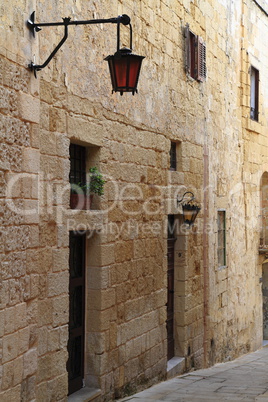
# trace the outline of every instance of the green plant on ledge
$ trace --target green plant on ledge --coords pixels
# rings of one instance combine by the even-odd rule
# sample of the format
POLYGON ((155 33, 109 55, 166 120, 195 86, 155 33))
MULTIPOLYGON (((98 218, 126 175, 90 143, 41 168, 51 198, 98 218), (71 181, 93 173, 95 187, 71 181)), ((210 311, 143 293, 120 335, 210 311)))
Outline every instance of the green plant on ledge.
POLYGON ((103 178, 102 174, 98 171, 97 167, 93 167, 88 170, 90 175, 88 183, 71 183, 70 206, 71 209, 90 209, 93 199, 94 193, 100 196, 104 194, 104 187, 105 181, 103 178))
POLYGON ((89 169, 90 177, 89 184, 86 185, 87 188, 85 189, 91 194, 96 194, 100 196, 104 194, 104 188, 105 180, 103 179, 103 175, 98 171, 97 167, 92 167, 89 169))
POLYGON ((102 174, 98 171, 97 167, 93 167, 89 169, 89 171, 90 175, 89 180, 87 183, 83 183, 79 182, 80 183, 72 185, 72 191, 73 189, 75 193, 82 193, 85 195, 91 195, 96 194, 100 196, 104 194, 104 187, 105 181, 103 178, 102 174))

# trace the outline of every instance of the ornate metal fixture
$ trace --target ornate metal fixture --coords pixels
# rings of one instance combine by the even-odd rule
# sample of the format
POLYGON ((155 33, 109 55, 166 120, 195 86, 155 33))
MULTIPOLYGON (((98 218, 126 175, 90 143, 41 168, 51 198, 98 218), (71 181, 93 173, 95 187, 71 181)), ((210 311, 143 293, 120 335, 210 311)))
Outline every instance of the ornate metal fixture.
POLYGON ((137 87, 141 65, 144 56, 139 56, 132 53, 132 27, 130 21, 130 17, 124 14, 115 18, 78 21, 71 21, 71 18, 63 18, 63 22, 39 23, 35 23, 35 12, 33 12, 27 22, 27 24, 33 35, 41 30, 41 27, 52 26, 64 26, 64 36, 43 64, 36 64, 32 61, 29 65, 29 67, 37 77, 37 71, 41 70, 48 65, 48 64, 68 38, 68 25, 78 25, 101 24, 108 23, 117 24, 117 50, 114 55, 109 56, 104 59, 108 61, 113 89, 113 92, 120 92, 121 96, 125 92, 130 92, 134 95, 137 91, 137 87), (120 24, 129 25, 130 29, 130 48, 124 48, 120 49, 120 24))
POLYGON ((198 205, 194 204, 193 201, 195 198, 193 193, 189 191, 188 191, 183 194, 183 195, 181 199, 177 199, 177 205, 181 204, 182 205, 183 215, 184 222, 188 224, 189 226, 193 225, 194 222, 197 216, 197 215, 201 209, 198 205), (184 201, 185 197, 188 194, 192 195, 190 199, 184 201))

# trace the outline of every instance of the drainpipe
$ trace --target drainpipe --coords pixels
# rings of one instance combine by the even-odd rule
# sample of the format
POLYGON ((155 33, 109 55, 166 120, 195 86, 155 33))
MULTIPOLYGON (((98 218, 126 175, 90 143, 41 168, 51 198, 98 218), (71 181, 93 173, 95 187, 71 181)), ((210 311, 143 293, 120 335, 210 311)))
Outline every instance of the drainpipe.
POLYGON ((204 367, 208 367, 207 355, 207 351, 208 333, 207 335, 208 327, 208 305, 209 283, 208 258, 208 221, 209 215, 208 205, 209 177, 209 163, 208 156, 209 156, 207 143, 204 143, 204 152, 203 156, 204 166, 204 201, 203 233, 203 254, 204 274, 204 278, 203 311, 203 321, 204 333, 203 340, 204 362, 204 367))

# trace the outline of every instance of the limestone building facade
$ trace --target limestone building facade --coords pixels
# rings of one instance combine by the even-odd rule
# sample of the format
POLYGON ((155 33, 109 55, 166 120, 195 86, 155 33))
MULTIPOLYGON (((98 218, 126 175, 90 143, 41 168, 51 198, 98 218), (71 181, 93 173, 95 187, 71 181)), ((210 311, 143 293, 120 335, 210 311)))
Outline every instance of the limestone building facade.
MULTIPOLYGON (((268 34, 268 3, 264 0, 127 0, 96 1, 73 0, 61 1, 10 0, 1 3, 0 48, 0 237, 0 401, 65 401, 80 396, 81 400, 109 401, 134 392, 182 371, 207 367, 257 349, 268 336, 268 236, 266 226, 268 171, 268 98, 267 94, 268 68, 266 41, 268 34), (37 22, 55 22, 66 16, 76 20, 116 17, 125 13, 132 18, 134 51, 144 56, 137 95, 112 93, 107 63, 104 58, 116 50, 116 27, 110 24, 70 26, 68 40, 36 78, 28 66, 31 61, 42 63, 63 37, 63 27, 44 27, 33 36, 25 23, 34 10, 37 22), (95 197, 89 209, 70 208, 70 188, 86 178, 89 168, 97 166, 105 180, 104 195, 95 197), (183 222, 181 205, 177 201, 186 192, 193 193, 202 210, 191 227, 183 222)), ((129 26, 121 27, 122 45, 128 46, 129 26)))

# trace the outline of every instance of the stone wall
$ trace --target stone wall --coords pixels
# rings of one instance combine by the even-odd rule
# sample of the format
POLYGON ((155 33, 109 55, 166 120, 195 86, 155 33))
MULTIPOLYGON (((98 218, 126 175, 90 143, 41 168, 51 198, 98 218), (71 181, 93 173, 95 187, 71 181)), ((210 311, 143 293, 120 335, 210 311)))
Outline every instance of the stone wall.
MULTIPOLYGON (((268 18, 254 1, 233 2, 225 0, 189 1, 111 1, 108 11, 106 2, 54 2, 49 0, 41 3, 18 1, 5 2, 0 6, 2 18, 0 29, 0 202, 1 208, 0 281, 0 399, 4 401, 63 401, 67 399, 68 376, 66 371, 69 311, 69 231, 84 231, 86 235, 86 285, 85 386, 101 389, 101 399, 107 401, 145 387, 167 377, 167 359, 166 302, 167 298, 167 215, 174 215, 177 223, 174 271, 174 322, 175 356, 185 358, 185 369, 199 368, 230 359, 262 346, 262 299, 260 282, 263 258, 258 255, 260 220, 260 184, 263 173, 268 170, 266 131, 266 82, 268 71, 263 40, 266 36, 268 18), (33 38, 24 23, 34 9, 37 21, 59 21, 63 15, 74 19, 107 18, 126 13, 132 17, 134 51, 145 56, 137 96, 111 94, 107 64, 102 60, 116 48, 116 27, 110 25, 70 27, 68 40, 47 67, 35 76, 26 68, 35 55, 36 63, 43 62, 62 37, 62 28, 44 28, 33 38), (104 197, 95 200, 91 211, 75 211, 69 209, 69 143, 81 144, 87 148, 87 166, 98 165, 106 180, 104 197), (207 52, 207 79, 202 83, 185 75, 185 25, 205 40, 207 52), (202 208, 194 226, 186 230, 176 199, 188 190, 192 191, 202 208), (249 118, 250 96, 250 64, 260 70, 260 120, 256 123, 249 118), (217 267, 217 210, 226 210, 226 267, 217 267), (177 143, 177 171, 170 171, 169 153, 171 141, 177 143)), ((122 44, 127 46, 129 38, 128 27, 122 27, 122 44)))

